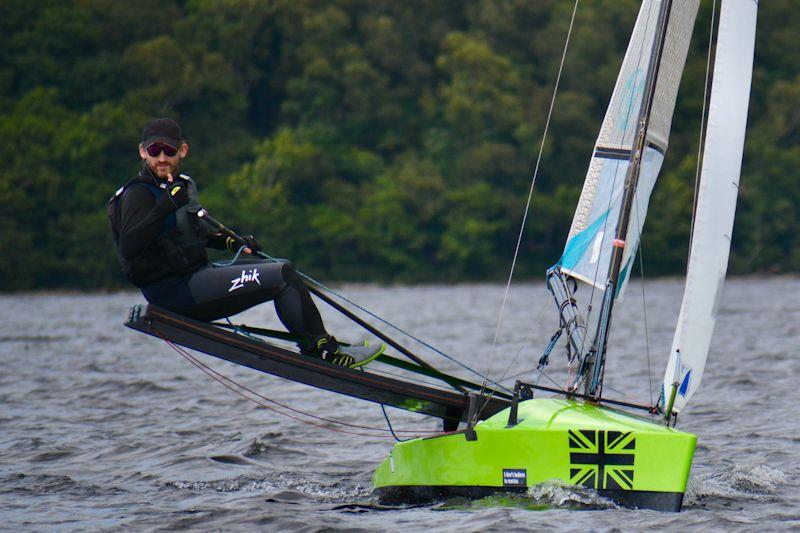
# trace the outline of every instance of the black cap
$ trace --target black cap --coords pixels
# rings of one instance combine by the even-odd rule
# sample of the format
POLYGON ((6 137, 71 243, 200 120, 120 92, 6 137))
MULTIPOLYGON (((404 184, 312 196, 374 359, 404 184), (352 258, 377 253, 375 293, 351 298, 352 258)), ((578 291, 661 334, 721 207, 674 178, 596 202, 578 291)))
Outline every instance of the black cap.
POLYGON ((182 133, 180 125, 170 118, 157 118, 149 120, 143 130, 141 143, 146 146, 157 142, 161 142, 175 147, 179 147, 183 141, 182 133))

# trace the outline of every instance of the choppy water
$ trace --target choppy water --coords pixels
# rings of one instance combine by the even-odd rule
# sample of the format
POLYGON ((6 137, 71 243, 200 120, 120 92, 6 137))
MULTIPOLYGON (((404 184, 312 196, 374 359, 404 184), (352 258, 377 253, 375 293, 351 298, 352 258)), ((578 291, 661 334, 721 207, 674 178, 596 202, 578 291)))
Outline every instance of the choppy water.
MULTIPOLYGON (((0 506, 0 529, 60 530, 132 527, 138 529, 273 529, 310 531, 323 529, 476 531, 554 528, 569 530, 647 529, 659 526, 761 530, 800 529, 800 347, 800 278, 736 279, 727 284, 709 364, 701 389, 679 421, 679 428, 698 434, 699 443, 682 514, 618 509, 592 492, 553 485, 533 488, 527 497, 445 502, 436 506, 381 510, 370 493, 371 472, 387 453, 392 439, 357 437, 297 422, 240 399, 196 369, 162 342, 121 327, 129 305, 143 301, 138 294, 41 294, 0 296, 0 506)), ((475 286, 388 288, 348 286, 341 289, 349 296, 485 372, 503 287, 494 285, 475 286)), ((531 369, 555 324, 553 309, 541 285, 521 285, 512 291, 491 372, 496 377, 531 369), (527 337, 528 346, 513 358, 527 337)), ((262 394, 319 415, 386 428, 379 407, 263 375, 203 356, 202 361, 262 394)), ((650 393, 640 285, 633 284, 616 316, 606 383, 646 401, 650 393)), ((682 288, 680 280, 662 280, 645 285, 651 374, 659 381, 666 361, 682 288)), ((433 420, 391 410, 395 427, 432 430, 433 420)), ((245 322, 277 326, 271 304, 244 314, 245 322)), ((339 337, 358 336, 345 322, 324 311, 331 328, 339 337)), ((431 358, 446 369, 454 365, 431 358)))

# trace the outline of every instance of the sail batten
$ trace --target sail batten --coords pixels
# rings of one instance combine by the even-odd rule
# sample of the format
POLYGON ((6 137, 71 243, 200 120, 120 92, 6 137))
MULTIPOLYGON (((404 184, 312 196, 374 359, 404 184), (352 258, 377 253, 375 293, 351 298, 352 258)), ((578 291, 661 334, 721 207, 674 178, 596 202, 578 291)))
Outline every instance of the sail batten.
POLYGON ((757 2, 753 0, 722 0, 721 11, 705 145, 685 290, 662 391, 662 398, 670 398, 673 387, 677 384, 673 410, 679 413, 699 386, 705 366, 727 269, 735 211, 738 193, 752 72, 757 10, 757 2))

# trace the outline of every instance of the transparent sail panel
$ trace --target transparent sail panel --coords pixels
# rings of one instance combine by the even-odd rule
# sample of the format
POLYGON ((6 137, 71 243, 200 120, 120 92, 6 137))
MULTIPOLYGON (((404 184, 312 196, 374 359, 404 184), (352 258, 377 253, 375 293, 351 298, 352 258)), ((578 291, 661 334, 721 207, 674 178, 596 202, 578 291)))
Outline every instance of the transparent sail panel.
MULTIPOLYGON (((631 151, 636 135, 637 125, 660 4, 659 0, 645 0, 642 4, 611 100, 602 125, 560 263, 563 272, 603 290, 608 274, 612 248, 631 151)), ((675 0, 672 7, 655 91, 648 135, 633 211, 630 219, 617 299, 623 294, 646 215, 650 196, 664 158, 675 102, 697 10, 699 0, 675 0)))
MULTIPOLYGON (((569 239, 561 259, 562 271, 581 281, 592 284, 599 279, 605 280, 612 250, 611 243, 620 209, 623 190, 614 176, 624 176, 629 164, 627 160, 619 160, 597 158, 592 162, 598 166, 600 177, 598 184, 598 197, 603 197, 607 199, 606 203, 593 202, 590 217, 594 221, 592 225, 569 239)), ((636 246, 638 242, 638 236, 644 223, 648 207, 650 195, 663 161, 663 153, 649 146, 645 151, 634 207, 631 213, 629 240, 629 245, 636 246)), ((628 256, 628 260, 623 262, 620 287, 625 283, 631 260, 628 256)))

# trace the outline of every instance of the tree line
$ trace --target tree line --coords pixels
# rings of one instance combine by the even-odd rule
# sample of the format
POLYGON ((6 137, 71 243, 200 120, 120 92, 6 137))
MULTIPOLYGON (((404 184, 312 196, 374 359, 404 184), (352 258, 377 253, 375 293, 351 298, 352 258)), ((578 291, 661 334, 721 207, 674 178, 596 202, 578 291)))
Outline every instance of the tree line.
MULTIPOLYGON (((140 169, 136 145, 148 117, 169 116, 180 121, 191 150, 182 170, 196 178, 205 205, 218 220, 256 235, 270 255, 291 258, 302 270, 322 279, 412 282, 499 279, 506 276, 515 245, 573 5, 565 0, 405 0, 141 0, 135 7, 112 0, 5 0, 0 27, 0 290, 67 287, 98 288, 122 285, 104 211, 109 196, 140 169)), ((800 188, 794 184, 800 163, 800 34, 800 14, 790 0, 772 0, 760 6, 753 88, 731 267, 733 273, 800 271, 800 188)), ((534 278, 559 258, 594 143, 638 9, 636 0, 583 0, 578 11, 519 259, 521 275, 534 278)), ((678 274, 686 264, 712 4, 703 0, 678 98, 670 146, 642 240, 646 274, 678 274)))

